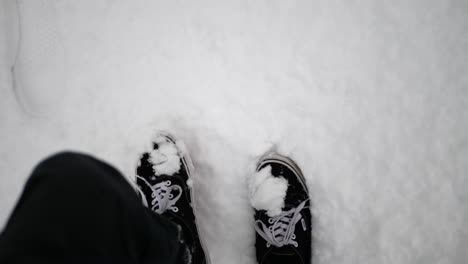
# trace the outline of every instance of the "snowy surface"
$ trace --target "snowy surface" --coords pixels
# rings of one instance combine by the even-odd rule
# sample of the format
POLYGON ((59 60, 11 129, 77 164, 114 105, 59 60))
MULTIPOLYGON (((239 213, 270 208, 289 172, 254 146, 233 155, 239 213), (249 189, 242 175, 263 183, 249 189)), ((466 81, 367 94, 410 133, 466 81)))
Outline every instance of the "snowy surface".
POLYGON ((198 173, 194 183, 199 220, 213 263, 254 263, 254 227, 246 180, 257 157, 272 148, 292 157, 302 168, 310 191, 314 221, 314 263, 468 263, 468 2, 464 0, 399 0, 391 1, 355 0, 230 1, 210 0, 191 1, 109 0, 37 0, 48 5, 35 12, 26 9, 36 0, 19 0, 24 12, 20 45, 15 45, 13 0, 0 0, 0 191, 0 227, 6 221, 28 175, 35 164, 51 153, 65 149, 79 150, 109 161, 131 179, 138 155, 156 130, 167 130, 184 139, 198 173), (17 48, 26 54, 16 56, 18 65, 28 65, 38 70, 21 71, 14 90, 11 68, 17 48), (55 67, 57 76, 36 76, 55 67), (49 59, 50 49, 64 50, 49 59), (35 20, 46 29, 32 29, 35 20))
POLYGON ((271 172, 272 169, 271 166, 266 166, 261 170, 252 174, 248 179, 249 198, 251 206, 258 210, 266 210, 268 215, 271 217, 278 216, 282 211, 283 206, 284 208, 286 194, 288 187, 288 181, 283 177, 274 177, 271 172))

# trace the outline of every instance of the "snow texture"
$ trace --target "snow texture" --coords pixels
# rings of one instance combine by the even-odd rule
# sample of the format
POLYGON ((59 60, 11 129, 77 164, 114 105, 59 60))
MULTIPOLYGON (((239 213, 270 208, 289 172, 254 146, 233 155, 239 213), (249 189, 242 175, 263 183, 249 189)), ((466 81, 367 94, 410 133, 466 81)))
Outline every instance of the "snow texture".
POLYGON ((310 194, 313 217, 313 263, 387 263, 391 264, 448 263, 468 263, 468 29, 468 0, 396 0, 392 1, 300 0, 238 0, 162 1, 140 0, 44 0, 37 13, 28 8, 39 5, 35 0, 20 0, 23 22, 20 34, 13 0, 0 0, 0 226, 7 220, 29 174, 39 161, 56 151, 68 149, 89 153, 114 165, 130 180, 134 177, 136 160, 157 130, 169 131, 184 141, 192 156, 195 169, 193 184, 197 219, 213 263, 232 264, 255 264, 253 209, 250 205, 247 180, 259 156, 273 148, 296 161, 304 174, 310 194), (12 74, 11 67, 18 50, 25 52, 15 62, 31 69, 19 75, 12 74), (46 48, 60 47, 56 58, 46 48))
POLYGON ((14 85, 16 96, 23 109, 31 115, 40 116, 50 115, 55 111, 60 111, 64 95, 67 91, 66 81, 66 77, 65 53, 59 30, 55 6, 51 4, 49 0, 40 0, 34 1, 22 0, 18 0, 12 15, 18 14, 18 18, 22 21, 18 25, 18 37, 21 41, 15 53, 15 62, 13 70, 13 75, 15 79, 14 85), (35 43, 35 45, 25 45, 25 43, 35 43), (35 91, 48 91, 41 94, 35 91))
POLYGON ((158 145, 158 149, 151 149, 150 154, 149 162, 153 165, 153 169, 156 176, 165 175, 171 176, 179 171, 181 167, 181 163, 180 156, 179 152, 175 144, 169 141, 163 136, 157 136, 153 142, 158 145))
POLYGON ((258 210, 266 210, 269 217, 273 217, 279 215, 282 211, 285 202, 286 192, 288 188, 288 184, 287 180, 283 177, 274 177, 271 173, 271 166, 266 166, 261 170, 253 174, 249 181, 249 194, 250 202, 253 207, 258 210))

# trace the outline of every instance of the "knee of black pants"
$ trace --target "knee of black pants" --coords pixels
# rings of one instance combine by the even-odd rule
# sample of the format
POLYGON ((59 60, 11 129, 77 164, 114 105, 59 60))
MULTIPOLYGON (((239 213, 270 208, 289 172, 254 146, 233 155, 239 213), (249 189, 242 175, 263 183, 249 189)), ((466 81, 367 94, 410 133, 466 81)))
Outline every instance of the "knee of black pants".
POLYGON ((47 178, 47 180, 58 181, 65 180, 70 183, 83 182, 101 183, 102 180, 108 181, 109 180, 118 180, 123 177, 118 171, 106 163, 88 155, 75 152, 61 152, 53 155, 39 163, 32 173, 30 181, 35 181, 42 180, 42 178, 47 178))
POLYGON ((134 194, 133 190, 122 174, 114 168, 106 163, 88 155, 74 152, 67 151, 55 154, 39 163, 33 172, 26 185, 25 189, 31 189, 36 188, 44 184, 51 188, 73 189, 75 190, 80 189, 84 191, 99 188, 103 191, 116 191, 124 195, 134 194))
MULTIPOLYGON (((74 256, 91 257, 95 256, 120 257, 133 260, 142 259, 154 259, 153 263, 164 263, 163 259, 174 258, 178 250, 177 228, 166 220, 151 214, 143 205, 130 185, 118 171, 101 161, 87 155, 70 152, 62 152, 45 159, 35 168, 15 209, 0 240, 0 259, 10 257, 20 257, 25 254, 44 257, 53 256, 74 256)), ((126 261, 126 263, 139 263, 136 261, 126 261)))
POLYGON ((120 211, 125 211, 129 208, 139 207, 141 203, 134 190, 124 177, 124 176, 111 166, 88 155, 71 152, 61 152, 50 157, 41 162, 34 170, 26 184, 22 196, 17 205, 17 212, 25 209, 22 207, 34 208, 38 211, 44 208, 52 208, 52 210, 59 210, 70 217, 75 214, 75 210, 81 210, 83 214, 78 216, 80 218, 84 217, 84 214, 93 212, 99 214, 103 213, 111 207, 118 206, 120 211))

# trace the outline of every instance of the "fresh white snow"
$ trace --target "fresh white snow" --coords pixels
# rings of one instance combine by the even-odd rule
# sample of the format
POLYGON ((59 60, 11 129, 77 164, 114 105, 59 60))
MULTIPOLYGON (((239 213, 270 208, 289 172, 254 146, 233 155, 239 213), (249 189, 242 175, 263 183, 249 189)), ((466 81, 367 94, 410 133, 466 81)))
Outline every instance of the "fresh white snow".
POLYGON ((261 171, 256 172, 248 179, 249 197, 252 207, 258 210, 266 210, 268 216, 272 217, 277 216, 281 213, 285 203, 286 192, 288 188, 288 181, 283 177, 274 177, 271 172, 271 166, 267 166, 260 170, 261 171))
POLYGON ((180 154, 177 148, 175 143, 168 141, 166 137, 159 135, 151 142, 157 144, 159 148, 155 149, 151 146, 149 161, 153 166, 153 170, 157 176, 164 175, 172 175, 178 172, 181 167, 181 163, 180 154))
POLYGON ((157 130, 169 131, 183 140, 192 156, 196 172, 193 182, 198 221, 213 263, 255 263, 253 210, 250 205, 247 180, 258 157, 272 148, 296 161, 305 175, 312 203, 314 263, 468 263, 468 227, 468 2, 464 0, 410 0, 381 1, 316 0, 162 1, 140 0, 19 0, 22 13, 21 33, 17 31, 14 0, 0 0, 0 226, 5 223, 31 170, 42 159, 54 152, 66 149, 90 153, 113 164, 129 179, 133 179, 136 160, 157 130), (17 71, 12 74, 11 67, 17 58, 17 71))

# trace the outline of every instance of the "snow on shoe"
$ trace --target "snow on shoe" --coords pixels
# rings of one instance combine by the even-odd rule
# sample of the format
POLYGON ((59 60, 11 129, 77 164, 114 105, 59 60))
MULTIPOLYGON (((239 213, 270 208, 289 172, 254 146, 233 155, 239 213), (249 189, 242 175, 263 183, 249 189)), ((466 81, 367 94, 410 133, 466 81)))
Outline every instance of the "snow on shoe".
POLYGON ((158 146, 150 152, 149 162, 153 165, 153 169, 156 176, 165 175, 172 175, 180 171, 181 166, 181 162, 179 153, 177 148, 175 144, 163 136, 158 136, 153 142, 158 146))
POLYGON ((281 177, 276 177, 272 175, 271 170, 271 166, 267 166, 261 170, 257 172, 250 178, 249 185, 249 196, 251 204, 255 209, 260 210, 266 210, 269 217, 273 217, 279 215, 282 211, 283 206, 284 208, 284 203, 288 186, 288 182, 285 178, 281 177))

